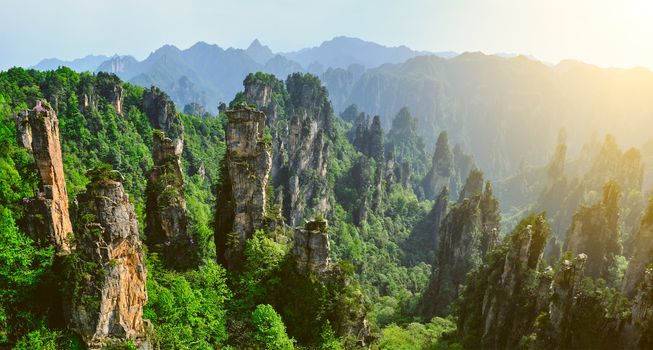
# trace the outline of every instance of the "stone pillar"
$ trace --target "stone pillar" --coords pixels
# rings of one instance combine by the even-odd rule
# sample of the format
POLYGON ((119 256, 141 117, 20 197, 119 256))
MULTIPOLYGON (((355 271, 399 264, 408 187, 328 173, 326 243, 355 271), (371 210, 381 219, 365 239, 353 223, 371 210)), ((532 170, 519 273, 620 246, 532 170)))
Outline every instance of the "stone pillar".
MULTIPOLYGON (((29 112, 28 120, 32 135, 31 144, 36 164, 41 180, 41 187, 38 200, 42 200, 45 204, 47 211, 46 219, 50 238, 57 251, 62 254, 70 253, 70 245, 68 241, 68 235, 73 232, 69 212, 68 197, 64 175, 58 125, 58 120, 54 111, 45 101, 37 101, 36 107, 29 112)), ((24 125, 24 118, 22 124, 24 125)))
POLYGON ((221 179, 222 183, 218 191, 216 209, 216 227, 215 238, 219 261, 231 269, 236 268, 242 256, 246 240, 250 238, 256 230, 263 228, 263 221, 266 211, 267 198, 266 194, 272 161, 270 149, 270 140, 264 140, 265 122, 265 114, 241 104, 232 110, 227 111, 228 121, 226 129, 226 136, 227 152, 225 157, 221 179))
POLYGON ((133 340, 138 344, 147 343, 146 328, 143 318, 143 306, 147 303, 146 282, 146 269, 133 206, 123 188, 119 174, 115 172, 108 172, 95 177, 87 187, 87 191, 77 196, 79 204, 76 235, 77 246, 76 253, 67 257, 67 291, 74 293, 70 297, 70 324, 82 337, 90 349, 100 349, 106 342, 133 340))

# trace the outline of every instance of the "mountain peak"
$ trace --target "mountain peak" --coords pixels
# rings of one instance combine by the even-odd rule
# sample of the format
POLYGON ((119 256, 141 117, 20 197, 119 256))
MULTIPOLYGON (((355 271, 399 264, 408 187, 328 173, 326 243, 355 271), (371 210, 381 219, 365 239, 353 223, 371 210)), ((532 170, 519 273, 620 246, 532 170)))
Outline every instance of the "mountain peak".
POLYGON ((253 49, 257 49, 265 47, 262 45, 260 41, 256 38, 257 39, 254 39, 247 49, 248 50, 253 49))
POLYGON ((262 44, 258 39, 254 39, 247 49, 245 50, 246 54, 256 62, 260 64, 264 64, 273 57, 274 57, 274 53, 270 49, 269 47, 262 44))

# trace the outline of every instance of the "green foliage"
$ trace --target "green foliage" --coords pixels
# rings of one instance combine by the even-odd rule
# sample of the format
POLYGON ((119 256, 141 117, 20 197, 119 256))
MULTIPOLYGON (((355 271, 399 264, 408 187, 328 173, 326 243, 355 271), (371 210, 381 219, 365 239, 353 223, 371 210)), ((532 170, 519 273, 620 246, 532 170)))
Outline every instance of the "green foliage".
POLYGON ((342 342, 337 338, 335 333, 332 327, 331 328, 331 323, 327 320, 324 325, 320 334, 321 340, 320 350, 343 350, 344 348, 342 342))
POLYGON ((38 319, 32 312, 35 303, 36 291, 46 274, 50 272, 52 264, 53 252, 52 248, 38 249, 34 246, 32 240, 19 230, 9 209, 0 206, 0 347, 18 338, 22 333, 31 328, 38 319))
POLYGON ((386 145, 387 151, 393 150, 398 164, 405 162, 409 163, 413 171, 413 178, 420 178, 426 174, 428 165, 427 156, 425 152, 425 143, 420 135, 418 121, 417 119, 413 117, 407 107, 403 107, 394 118, 392 122, 392 126, 387 136, 387 143, 386 145))
POLYGON ((286 350, 294 348, 294 341, 288 337, 283 321, 271 305, 263 304, 257 306, 251 316, 251 321, 254 327, 254 339, 260 344, 262 348, 273 350, 286 350))
POLYGON ((451 320, 437 317, 425 324, 415 323, 411 323, 403 327, 394 323, 382 329, 382 335, 380 341, 372 349, 399 349, 403 350, 444 349, 463 349, 460 345, 455 343, 451 343, 443 338, 443 335, 454 332, 456 329, 455 323, 451 320))
POLYGON ((224 344, 228 337, 226 329, 226 303, 231 299, 231 293, 226 284, 226 273, 224 269, 211 260, 197 270, 187 272, 183 274, 163 270, 155 255, 149 255, 148 260, 149 272, 147 286, 149 300, 144 311, 144 318, 150 319, 154 326, 158 340, 163 349, 213 349, 224 344))

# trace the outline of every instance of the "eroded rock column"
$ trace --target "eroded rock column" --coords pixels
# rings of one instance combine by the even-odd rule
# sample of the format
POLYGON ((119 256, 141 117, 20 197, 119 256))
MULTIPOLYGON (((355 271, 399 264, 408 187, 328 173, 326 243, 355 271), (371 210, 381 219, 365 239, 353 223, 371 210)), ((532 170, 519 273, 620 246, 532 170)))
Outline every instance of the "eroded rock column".
POLYGON ((156 130, 153 135, 153 155, 154 165, 148 180, 146 209, 147 207, 147 220, 146 233, 148 245, 155 251, 159 252, 162 256, 164 263, 170 268, 181 270, 199 265, 199 250, 198 245, 188 233, 187 226, 187 211, 184 193, 184 184, 181 166, 181 156, 183 149, 183 141, 179 139, 169 139, 163 132, 156 130))
POLYGON ((218 190, 216 209, 216 228, 215 237, 218 260, 230 269, 237 268, 238 262, 242 260, 242 254, 246 240, 250 238, 256 230, 262 228, 266 209, 267 198, 266 193, 272 161, 270 149, 270 140, 264 139, 265 123, 265 114, 241 104, 232 110, 227 111, 228 121, 226 132, 227 153, 224 160, 221 180, 222 182, 218 190))
MULTIPOLYGON (((71 249, 68 237, 73 231, 69 213, 69 205, 64 173, 58 126, 58 120, 52 107, 46 101, 37 101, 36 106, 29 113, 27 121, 31 130, 31 146, 41 181, 41 187, 36 200, 43 203, 45 210, 44 217, 48 231, 48 235, 57 252, 63 254, 68 254, 71 249)), ((23 127, 23 135, 28 135, 23 115, 21 123, 23 127)))
POLYGON ((137 344, 147 343, 143 313, 143 306, 147 303, 146 282, 146 269, 133 206, 123 188, 119 173, 107 171, 91 175, 92 181, 87 187, 86 192, 78 196, 78 206, 76 237, 76 252, 67 257, 67 291, 71 292, 70 324, 82 337, 90 349, 98 349, 107 343, 115 341, 135 340, 137 344))
POLYGON ((296 228, 294 238, 294 244, 292 252, 295 257, 297 271, 302 274, 313 273, 320 275, 331 269, 330 246, 329 239, 327 231, 328 223, 325 219, 317 219, 313 221, 307 222, 304 228, 296 228))

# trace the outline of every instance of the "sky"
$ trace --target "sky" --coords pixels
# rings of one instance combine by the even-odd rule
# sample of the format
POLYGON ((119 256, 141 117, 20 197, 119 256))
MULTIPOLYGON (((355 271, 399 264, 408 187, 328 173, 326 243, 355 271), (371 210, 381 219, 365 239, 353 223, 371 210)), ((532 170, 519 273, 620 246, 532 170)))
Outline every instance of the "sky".
POLYGON ((140 60, 164 44, 172 44, 184 50, 199 40, 225 47, 247 47, 255 37, 276 52, 291 51, 306 47, 318 46, 321 42, 341 35, 356 37, 389 46, 405 45, 415 50, 499 53, 516 53, 532 55, 544 61, 554 63, 564 59, 574 59, 602 66, 627 67, 643 66, 653 70, 653 0, 348 0, 122 0, 0 0, 0 70, 14 66, 30 66, 45 58, 55 57, 68 60, 92 54, 131 54, 140 60))

